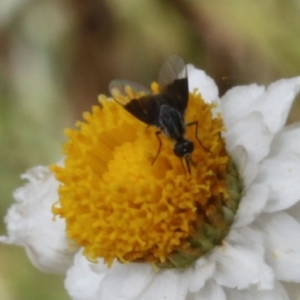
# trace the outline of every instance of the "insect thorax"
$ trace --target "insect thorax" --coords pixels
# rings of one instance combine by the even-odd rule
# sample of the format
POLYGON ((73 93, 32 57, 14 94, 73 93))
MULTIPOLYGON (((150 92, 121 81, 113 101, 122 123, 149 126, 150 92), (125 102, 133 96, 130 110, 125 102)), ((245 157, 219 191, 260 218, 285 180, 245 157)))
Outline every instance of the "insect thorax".
POLYGON ((171 139, 176 140, 177 140, 183 137, 185 133, 185 127, 184 120, 182 115, 179 111, 172 107, 166 104, 162 104, 160 108, 158 123, 159 121, 159 127, 163 133, 171 139))

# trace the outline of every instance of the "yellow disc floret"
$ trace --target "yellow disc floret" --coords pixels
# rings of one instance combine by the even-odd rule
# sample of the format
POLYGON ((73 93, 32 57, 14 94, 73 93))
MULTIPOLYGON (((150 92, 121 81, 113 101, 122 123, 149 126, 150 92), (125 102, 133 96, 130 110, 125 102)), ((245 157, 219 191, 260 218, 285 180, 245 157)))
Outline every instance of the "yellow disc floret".
POLYGON ((231 162, 226 152, 221 134, 224 129, 221 117, 212 113, 213 105, 205 103, 197 91, 190 94, 185 117, 186 123, 198 121, 198 140, 195 135, 195 126, 187 126, 186 137, 194 143, 195 149, 191 155, 192 164, 190 175, 181 160, 173 154, 173 141, 161 135, 162 146, 154 165, 152 162, 158 151, 159 143, 156 135, 157 129, 143 124, 112 99, 100 96, 100 106, 93 106, 92 113, 84 113, 84 121, 77 124, 78 129, 66 130, 68 139, 63 148, 65 159, 63 167, 54 165, 50 167, 61 184, 59 191, 59 201, 53 209, 55 215, 65 218, 67 236, 83 248, 86 255, 91 261, 101 257, 110 266, 116 258, 122 262, 149 262, 161 267, 184 267, 212 248, 227 233, 232 217, 228 211, 235 212, 236 208, 228 191, 228 171, 231 167, 231 162))

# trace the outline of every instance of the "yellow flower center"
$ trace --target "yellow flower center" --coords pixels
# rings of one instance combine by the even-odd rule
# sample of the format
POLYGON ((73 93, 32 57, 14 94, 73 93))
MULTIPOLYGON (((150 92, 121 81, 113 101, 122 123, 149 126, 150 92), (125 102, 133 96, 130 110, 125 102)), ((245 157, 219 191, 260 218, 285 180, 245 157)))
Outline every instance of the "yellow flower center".
MULTIPOLYGON (((159 129, 147 126, 138 120, 112 99, 100 96, 101 105, 93 107, 92 113, 84 113, 85 122, 77 122, 78 129, 66 129, 66 134, 69 138, 63 148, 65 159, 63 168, 55 165, 50 167, 61 184, 59 191, 59 201, 53 209, 55 215, 65 218, 67 236, 78 245, 84 248, 84 253, 91 261, 101 257, 110 266, 116 258, 122 262, 148 262, 161 267, 185 267, 218 244, 227 233, 237 207, 238 197, 232 196, 228 188, 228 173, 235 174, 235 170, 225 150, 225 145, 220 133, 225 129, 220 115, 213 117, 213 105, 205 103, 197 91, 189 95, 189 102, 185 117, 186 123, 198 120, 198 141, 195 135, 195 126, 187 126, 186 137, 194 143, 195 148, 191 155, 192 162, 190 175, 182 162, 173 152, 174 142, 161 134, 162 145, 157 160, 152 164, 158 150, 159 144, 156 133, 159 129)), ((240 184, 235 184, 237 190, 240 184)))

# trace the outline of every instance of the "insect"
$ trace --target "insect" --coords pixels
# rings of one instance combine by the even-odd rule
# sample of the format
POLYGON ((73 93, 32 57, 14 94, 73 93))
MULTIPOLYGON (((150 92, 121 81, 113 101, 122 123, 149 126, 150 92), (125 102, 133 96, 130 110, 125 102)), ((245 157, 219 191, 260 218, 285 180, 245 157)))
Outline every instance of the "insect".
POLYGON ((162 143, 159 137, 161 133, 165 134, 168 138, 174 141, 174 146, 173 151, 176 156, 180 158, 184 158, 189 174, 191 170, 190 164, 195 165, 191 158, 191 154, 194 150, 194 143, 185 137, 186 126, 195 126, 195 136, 201 146, 207 151, 198 138, 197 134, 198 128, 198 121, 194 121, 186 124, 184 120, 185 111, 188 104, 189 95, 186 65, 182 57, 177 55, 171 55, 164 63, 159 72, 158 81, 161 89, 159 94, 154 94, 149 90, 141 85, 127 80, 115 80, 110 83, 109 90, 115 101, 122 105, 126 110, 138 119, 149 126, 153 126, 159 129, 156 133, 159 144, 157 153, 152 162, 153 165, 159 155, 161 149, 162 143))

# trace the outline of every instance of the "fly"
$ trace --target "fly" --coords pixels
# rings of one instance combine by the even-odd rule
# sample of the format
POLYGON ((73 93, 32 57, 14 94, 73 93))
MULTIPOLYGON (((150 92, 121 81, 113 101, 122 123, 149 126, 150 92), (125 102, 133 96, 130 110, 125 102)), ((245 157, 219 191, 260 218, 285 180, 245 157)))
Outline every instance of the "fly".
POLYGON ((185 113, 188 103, 189 95, 186 65, 182 57, 177 55, 171 55, 164 63, 159 72, 158 80, 161 90, 159 94, 154 94, 148 89, 136 83, 125 80, 115 80, 110 83, 109 90, 115 101, 122 105, 126 110, 138 119, 148 125, 153 126, 159 129, 156 133, 159 144, 157 153, 152 162, 153 165, 159 155, 161 149, 162 143, 159 135, 162 133, 175 142, 173 149, 174 154, 181 159, 184 158, 189 173, 191 173, 190 164, 194 165, 190 155, 194 150, 194 143, 185 137, 186 129, 187 126, 195 126, 195 136, 201 146, 208 151, 202 144, 198 138, 197 134, 198 126, 198 121, 194 121, 186 124, 184 118, 185 113))

